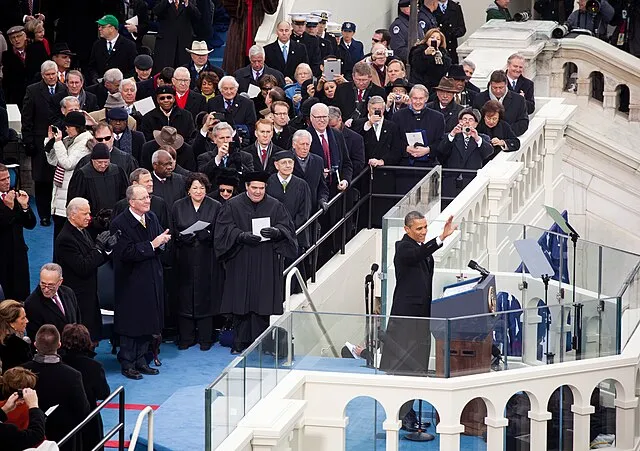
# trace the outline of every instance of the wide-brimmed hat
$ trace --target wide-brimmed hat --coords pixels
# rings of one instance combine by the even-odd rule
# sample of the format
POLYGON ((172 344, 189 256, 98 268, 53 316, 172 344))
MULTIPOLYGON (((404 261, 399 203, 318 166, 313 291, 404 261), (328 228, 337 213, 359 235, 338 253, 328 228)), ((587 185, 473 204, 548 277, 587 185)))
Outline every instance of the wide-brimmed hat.
POLYGON ((413 85, 409 83, 406 79, 402 78, 398 78, 393 82, 386 85, 385 88, 387 95, 394 89, 392 88, 401 87, 405 89, 406 89, 407 93, 410 91, 413 86, 413 85))
POLYGON ((209 50, 206 42, 204 41, 193 41, 192 44, 191 49, 186 48, 185 50, 189 53, 202 56, 207 55, 213 51, 213 49, 209 50))
POLYGON ((153 130, 153 136, 155 140, 160 146, 168 145, 172 147, 177 150, 184 144, 184 138, 178 133, 176 128, 168 126, 164 126, 161 130, 153 130))
POLYGON ((455 82, 452 78, 442 77, 439 83, 439 85, 434 88, 437 91, 442 91, 452 93, 457 93, 459 89, 456 89, 455 82))
POLYGON ((52 57, 59 54, 70 56, 75 56, 76 54, 71 51, 67 43, 65 42, 60 42, 54 44, 51 54, 52 57))
POLYGON ((466 80, 467 77, 464 71, 464 69, 462 65, 451 65, 446 75, 447 78, 450 78, 454 80, 466 80))
POLYGON ((117 93, 113 94, 109 93, 107 97, 106 101, 104 105, 104 108, 108 109, 117 108, 125 108, 126 104, 122 97, 121 93, 117 93))
POLYGON ((86 125, 86 120, 83 113, 76 111, 68 112, 63 121, 64 126, 82 127, 86 125))

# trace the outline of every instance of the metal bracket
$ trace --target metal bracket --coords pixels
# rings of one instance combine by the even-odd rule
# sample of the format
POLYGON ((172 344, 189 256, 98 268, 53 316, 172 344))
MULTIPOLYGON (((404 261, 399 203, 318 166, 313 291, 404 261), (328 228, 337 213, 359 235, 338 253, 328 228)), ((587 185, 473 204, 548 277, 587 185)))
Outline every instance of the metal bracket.
POLYGON ((378 271, 378 276, 380 280, 387 280, 388 278, 387 273, 385 272, 380 271, 379 273, 378 271))

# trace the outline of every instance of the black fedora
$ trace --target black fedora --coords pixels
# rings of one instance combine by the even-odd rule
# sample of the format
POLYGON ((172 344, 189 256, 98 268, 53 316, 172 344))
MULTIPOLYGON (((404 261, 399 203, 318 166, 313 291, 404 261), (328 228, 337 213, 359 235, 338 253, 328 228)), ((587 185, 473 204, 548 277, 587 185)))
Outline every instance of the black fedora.
POLYGON ((400 87, 404 88, 407 92, 408 94, 411 89, 412 89, 413 85, 409 83, 406 79, 402 78, 398 78, 393 82, 386 85, 385 88, 387 95, 394 89, 392 88, 400 87))
POLYGON ((467 78, 462 65, 451 65, 446 75, 447 78, 450 78, 456 80, 466 80, 466 77, 467 78))
POLYGON ((54 44, 51 54, 52 57, 59 54, 70 56, 76 56, 76 54, 71 51, 67 43, 65 42, 60 42, 54 44))

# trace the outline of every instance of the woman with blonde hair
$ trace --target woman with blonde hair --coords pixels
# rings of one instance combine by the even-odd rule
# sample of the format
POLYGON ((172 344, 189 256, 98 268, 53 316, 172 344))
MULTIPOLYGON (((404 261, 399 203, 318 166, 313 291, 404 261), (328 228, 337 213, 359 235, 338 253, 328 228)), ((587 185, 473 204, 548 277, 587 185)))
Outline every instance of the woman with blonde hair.
POLYGON ((411 63, 411 71, 409 81, 414 84, 423 84, 430 90, 437 86, 442 77, 445 76, 451 65, 452 61, 446 48, 446 38, 439 29, 433 28, 426 32, 424 38, 415 46, 409 51, 409 60, 411 63))
POLYGON ((31 360, 33 356, 30 345, 30 341, 26 334, 26 326, 28 322, 24 308, 22 303, 14 300, 5 300, 0 303, 0 372, 19 366, 31 360))

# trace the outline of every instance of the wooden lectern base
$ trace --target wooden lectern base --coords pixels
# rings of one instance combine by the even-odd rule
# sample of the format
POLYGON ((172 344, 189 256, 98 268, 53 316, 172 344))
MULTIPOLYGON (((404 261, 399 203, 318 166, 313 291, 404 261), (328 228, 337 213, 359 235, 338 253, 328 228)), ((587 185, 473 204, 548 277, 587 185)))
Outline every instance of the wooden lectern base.
MULTIPOLYGON (((491 352, 492 342, 492 337, 489 333, 483 341, 452 341, 450 345, 450 377, 490 372, 492 356, 491 352)), ((486 431, 484 420, 487 414, 485 402, 481 399, 474 399, 467 404, 461 415, 461 422, 465 427, 465 435, 482 436, 486 431)), ((436 339, 436 377, 444 377, 444 341, 436 339)))

